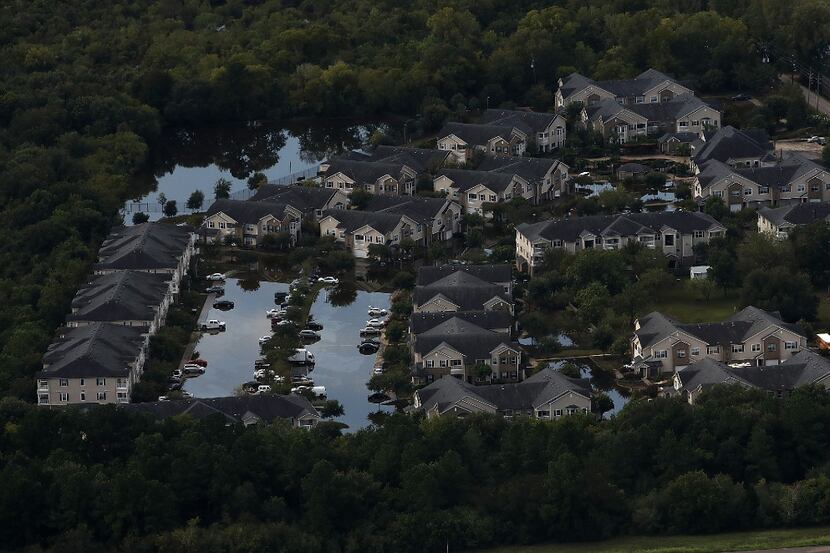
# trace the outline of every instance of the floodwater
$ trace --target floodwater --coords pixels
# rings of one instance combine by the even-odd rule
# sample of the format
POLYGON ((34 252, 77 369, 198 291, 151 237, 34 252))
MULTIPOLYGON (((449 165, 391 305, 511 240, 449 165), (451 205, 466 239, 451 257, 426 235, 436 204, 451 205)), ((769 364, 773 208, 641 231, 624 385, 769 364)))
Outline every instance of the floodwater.
POLYGON ((162 216, 158 196, 163 193, 167 200, 176 200, 179 214, 187 213, 186 204, 190 194, 199 189, 204 195, 203 210, 214 200, 214 185, 218 179, 223 178, 231 182, 231 192, 241 192, 247 190, 247 178, 256 172, 263 172, 271 182, 280 182, 292 175, 314 173, 319 163, 335 153, 364 147, 368 136, 378 127, 394 133, 394 128, 386 123, 336 121, 332 122, 310 122, 289 127, 264 125, 209 129, 180 129, 164 136, 159 145, 151 154, 147 169, 137 176, 134 184, 136 193, 125 205, 124 221, 129 224, 133 213, 143 210, 153 221, 162 216))
MULTIPOLYGON (((315 355, 316 367, 309 373, 316 385, 326 386, 328 399, 336 399, 344 406, 345 414, 337 420, 346 424, 353 430, 369 425, 368 414, 378 410, 378 406, 368 402, 369 391, 366 385, 371 376, 376 355, 361 355, 356 347, 359 342, 359 330, 368 318, 367 313, 369 305, 389 308, 389 295, 384 293, 369 293, 357 291, 354 301, 348 305, 333 305, 329 300, 330 291, 322 290, 310 312, 325 328, 320 332, 321 340, 306 347, 315 355)), ((235 308, 229 311, 209 309, 207 318, 226 321, 227 331, 216 334, 204 333, 195 347, 201 357, 209 362, 205 375, 187 380, 184 389, 199 397, 217 397, 233 395, 240 384, 253 380, 254 361, 260 356, 259 337, 270 334, 270 323, 264 312, 274 306, 274 292, 288 291, 288 284, 235 279, 226 279, 224 299, 235 301, 235 308)), ((384 411, 391 408, 379 407, 384 411)))
POLYGON ((614 404, 614 408, 603 415, 607 418, 618 413, 628 402, 630 398, 614 385, 613 378, 606 373, 595 369, 592 363, 587 362, 578 359, 574 360, 563 359, 548 363, 548 367, 557 370, 566 363, 571 363, 577 366, 580 370, 580 377, 590 379, 593 389, 606 393, 610 398, 614 404))

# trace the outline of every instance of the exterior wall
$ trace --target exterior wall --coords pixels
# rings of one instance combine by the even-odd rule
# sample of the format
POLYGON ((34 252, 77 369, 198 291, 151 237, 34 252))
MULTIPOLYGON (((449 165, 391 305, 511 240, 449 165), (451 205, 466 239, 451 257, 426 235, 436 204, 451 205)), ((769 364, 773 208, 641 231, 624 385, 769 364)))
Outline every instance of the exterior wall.
POLYGON ((370 227, 364 227, 363 229, 359 229, 352 233, 352 237, 353 243, 352 250, 355 257, 362 258, 368 257, 368 249, 371 244, 387 244, 387 237, 378 231, 370 227))
POLYGON ((356 184, 354 180, 342 173, 339 172, 324 179, 324 187, 328 189, 335 189, 347 195, 351 194, 356 184))
POLYGON ((458 311, 458 306, 457 306, 449 301, 442 298, 434 298, 421 305, 414 306, 414 312, 425 312, 429 313, 444 312, 453 312, 458 311))
POLYGON ((236 234, 238 222, 225 214, 220 212, 210 216, 205 219, 205 224, 208 229, 216 229, 218 232, 216 239, 221 240, 230 234, 236 234))
POLYGON ((320 233, 321 237, 329 236, 333 236, 337 242, 345 242, 345 235, 342 229, 338 228, 340 223, 331 217, 326 217, 320 221, 320 233))
POLYGON ((737 210, 750 207, 755 208, 763 206, 786 205, 810 201, 821 202, 830 201, 830 173, 823 171, 815 171, 788 182, 776 183, 776 186, 762 186, 743 176, 734 173, 718 181, 711 183, 705 190, 696 178, 693 188, 696 199, 705 199, 711 196, 721 197, 733 210, 737 210))
POLYGON ((535 407, 534 413, 537 418, 546 419, 557 419, 570 414, 587 413, 591 412, 591 399, 577 392, 569 391, 550 401, 535 407), (574 404, 577 408, 575 412, 569 412, 568 408, 574 404))
POLYGON ((558 100, 561 95, 558 91, 557 94, 557 108, 562 107, 565 105, 577 102, 581 102, 585 105, 591 105, 605 99, 612 99, 616 97, 613 94, 609 92, 594 86, 589 86, 584 89, 576 92, 566 99, 558 100))
POLYGON ((564 117, 558 115, 543 131, 536 133, 534 139, 538 152, 550 152, 563 146, 566 140, 566 123, 564 117))
POLYGON ((688 93, 693 93, 693 91, 673 81, 667 80, 651 89, 644 92, 643 96, 639 97, 629 97, 625 103, 649 103, 666 102, 671 100, 677 96, 688 93), (641 98, 643 101, 636 101, 641 98))
POLYGON ((131 377, 124 377, 120 378, 108 377, 104 378, 102 386, 97 383, 97 378, 84 378, 62 379, 58 378, 38 379, 38 405, 65 405, 80 404, 129 403, 132 386, 135 383, 131 377), (61 394, 68 394, 68 400, 61 400, 61 394), (61 381, 65 381, 66 386, 61 386, 61 381), (105 395, 99 400, 99 393, 105 395), (45 381, 46 386, 42 386, 45 381), (86 395, 83 399, 82 394, 86 395))
POLYGON ((483 185, 477 185, 460 194, 459 192, 459 196, 463 196, 461 202, 465 207, 466 213, 483 215, 488 218, 492 218, 492 213, 483 213, 483 205, 487 203, 495 203, 512 197, 512 192, 508 191, 501 194, 495 192, 483 185))
POLYGON ((459 138, 453 135, 437 139, 437 146, 439 150, 450 151, 452 161, 459 164, 465 164, 468 159, 468 150, 470 146, 465 142, 459 138))
POLYGON ((675 123, 675 132, 700 132, 709 129, 715 128, 720 128, 721 124, 721 113, 718 111, 709 107, 702 107, 693 112, 678 119, 675 123))

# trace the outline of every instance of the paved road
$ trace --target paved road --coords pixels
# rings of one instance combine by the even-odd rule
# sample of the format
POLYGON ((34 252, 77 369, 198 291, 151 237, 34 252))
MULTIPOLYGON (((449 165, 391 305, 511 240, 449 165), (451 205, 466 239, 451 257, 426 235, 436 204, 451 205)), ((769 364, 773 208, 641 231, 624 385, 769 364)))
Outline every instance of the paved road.
POLYGON ((747 551, 741 553, 830 553, 830 546, 811 546, 807 547, 785 548, 763 550, 747 551))
MULTIPOLYGON (((816 97, 815 91, 811 91, 806 87, 799 85, 809 105, 814 109, 826 115, 830 115, 830 101, 823 97, 816 97)), ((791 81, 790 75, 780 75, 780 80, 785 83, 789 84, 791 81)))

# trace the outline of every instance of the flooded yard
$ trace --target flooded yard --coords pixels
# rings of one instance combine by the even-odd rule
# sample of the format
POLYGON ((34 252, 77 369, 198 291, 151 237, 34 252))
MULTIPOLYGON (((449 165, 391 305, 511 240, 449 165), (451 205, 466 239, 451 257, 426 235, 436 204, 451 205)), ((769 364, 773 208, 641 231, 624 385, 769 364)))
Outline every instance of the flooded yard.
MULTIPOLYGON (((355 299, 348 305, 332 304, 329 300, 331 292, 323 289, 310 310, 315 319, 323 325, 320 341, 307 346, 316 358, 316 366, 310 374, 316 385, 326 386, 329 399, 336 399, 344 406, 345 414, 337 420, 356 430, 369 424, 368 415, 379 407, 368 402, 369 393, 366 384, 371 376, 376 355, 361 355, 356 347, 359 342, 358 332, 368 318, 367 313, 369 306, 389 307, 389 294, 357 291, 355 299)), ((183 388, 197 397, 216 397, 232 395, 240 384, 252 380, 254 362, 260 354, 258 338, 270 333, 270 323, 264 312, 274 306, 274 292, 287 292, 288 284, 261 281, 255 290, 250 280, 228 279, 225 284, 225 295, 221 298, 233 301, 236 305, 231 311, 208 310, 207 319, 218 319, 227 323, 227 331, 216 334, 203 334, 196 345, 199 355, 209 363, 205 374, 187 381, 183 388)))
POLYGON ((615 386, 613 378, 610 374, 601 370, 595 368, 592 362, 581 359, 573 360, 563 359, 548 363, 548 367, 552 368, 557 370, 567 363, 571 363, 575 365, 579 368, 581 378, 588 378, 594 390, 603 392, 608 395, 614 404, 614 408, 603 415, 607 418, 618 413, 628 402, 630 398, 626 392, 615 386))

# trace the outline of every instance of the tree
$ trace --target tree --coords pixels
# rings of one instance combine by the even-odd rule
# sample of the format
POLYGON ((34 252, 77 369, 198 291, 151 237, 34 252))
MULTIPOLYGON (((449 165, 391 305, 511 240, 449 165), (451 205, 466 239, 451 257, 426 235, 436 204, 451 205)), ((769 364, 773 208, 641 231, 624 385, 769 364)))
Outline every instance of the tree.
POLYGON ((165 203, 163 210, 165 217, 174 217, 178 212, 177 204, 176 200, 170 200, 165 203))
POLYGON ((322 418, 333 418, 341 416, 345 413, 344 409, 342 405, 339 401, 335 400, 327 400, 321 408, 318 409, 322 418))
POLYGON ((689 286, 702 300, 709 301, 715 289, 715 284, 710 274, 705 278, 693 279, 689 281, 689 286))
POLYGON ((247 183, 249 190, 255 190, 259 189, 262 185, 267 184, 268 180, 266 175, 261 172, 256 172, 248 178, 247 183))
POLYGON ((135 212, 132 218, 132 224, 136 225, 148 222, 149 220, 149 214, 142 212, 135 212))
POLYGON ((742 305, 752 305, 770 311, 780 311, 783 319, 789 322, 795 322, 801 319, 814 320, 817 312, 818 304, 818 299, 812 287, 809 277, 803 273, 793 273, 785 267, 775 267, 771 269, 756 269, 745 278, 741 296, 742 305))
POLYGON ((726 206, 721 198, 715 196, 711 196, 704 202, 703 212, 721 222, 729 213, 728 207, 726 206))
POLYGON ((232 183, 228 180, 222 177, 220 177, 214 185, 214 195, 215 199, 225 199, 230 197, 230 194, 232 183))
POLYGON ((473 375, 479 380, 484 380, 494 375, 493 368, 492 370, 491 366, 485 363, 477 363, 472 370, 473 375))
POLYGON ((191 193, 188 199, 186 205, 187 209, 193 211, 197 211, 202 209, 204 202, 204 193, 200 190, 196 190, 191 193))
POLYGON ((796 228, 790 235, 790 240, 795 258, 795 264, 809 275, 811 280, 815 286, 825 288, 830 286, 830 224, 824 221, 819 221, 812 224, 796 228))
POLYGON ((826 144, 822 149, 822 161, 825 166, 830 166, 830 144, 826 144))
POLYGON ((166 195, 162 192, 160 192, 157 197, 157 201, 162 209, 167 202, 167 198, 166 195))
POLYGON ((362 210, 366 208, 370 201, 374 200, 374 195, 363 189, 357 188, 352 191, 349 197, 351 205, 354 209, 362 210))

